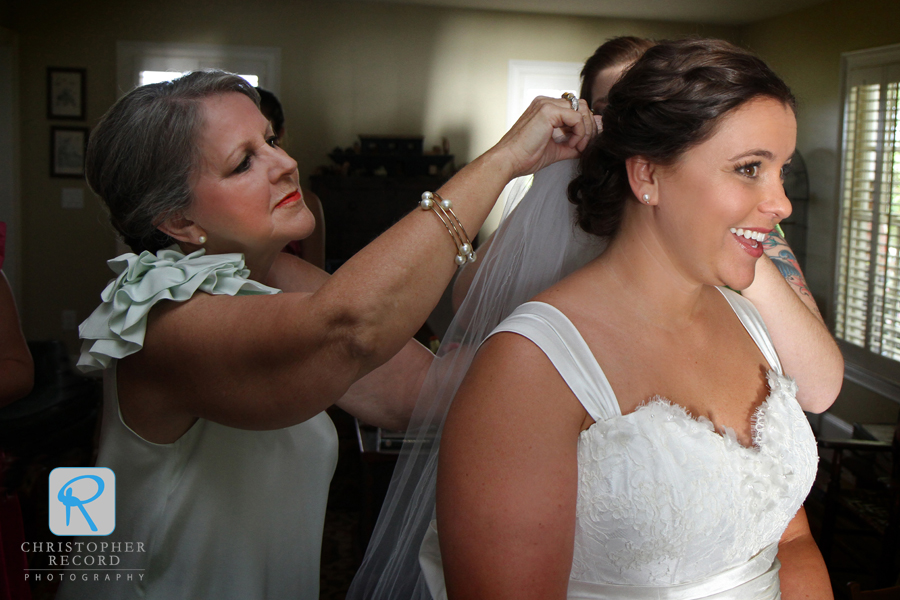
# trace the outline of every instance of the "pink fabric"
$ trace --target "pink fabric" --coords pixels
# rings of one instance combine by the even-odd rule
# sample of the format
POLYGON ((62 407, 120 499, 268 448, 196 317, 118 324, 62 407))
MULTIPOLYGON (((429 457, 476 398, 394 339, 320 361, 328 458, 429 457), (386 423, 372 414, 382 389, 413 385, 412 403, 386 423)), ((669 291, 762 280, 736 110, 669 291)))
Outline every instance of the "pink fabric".
POLYGON ((20 505, 16 496, 11 496, 0 500, 0 600, 31 600, 32 596, 24 577, 27 562, 26 557, 22 549, 22 544, 25 540, 20 505))

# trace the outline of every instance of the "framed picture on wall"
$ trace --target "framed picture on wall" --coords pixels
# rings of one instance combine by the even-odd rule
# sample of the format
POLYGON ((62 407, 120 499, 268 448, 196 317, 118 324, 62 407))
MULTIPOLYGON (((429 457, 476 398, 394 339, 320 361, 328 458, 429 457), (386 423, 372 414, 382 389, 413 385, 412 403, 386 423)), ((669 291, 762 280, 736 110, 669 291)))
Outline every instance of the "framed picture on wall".
POLYGON ((83 178, 85 173, 84 168, 85 154, 89 130, 87 127, 51 127, 51 140, 50 173, 51 177, 60 177, 83 178))
POLYGON ((86 88, 86 70, 77 68, 65 68, 47 67, 47 111, 49 119, 62 119, 85 120, 86 88))

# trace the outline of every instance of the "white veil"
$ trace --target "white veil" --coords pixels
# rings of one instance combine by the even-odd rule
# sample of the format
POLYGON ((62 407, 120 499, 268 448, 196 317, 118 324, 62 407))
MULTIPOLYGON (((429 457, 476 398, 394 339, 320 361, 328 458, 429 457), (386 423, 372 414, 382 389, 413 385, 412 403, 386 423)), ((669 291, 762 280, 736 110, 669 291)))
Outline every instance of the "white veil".
POLYGON ((467 295, 446 333, 437 358, 426 376, 388 492, 364 559, 347 595, 350 600, 382 600, 431 599, 418 562, 419 549, 426 530, 434 515, 436 471, 440 436, 448 408, 479 346, 492 330, 518 306, 597 256, 605 246, 605 241, 584 232, 575 226, 575 207, 567 200, 566 189, 577 168, 577 160, 567 160, 547 167, 536 174, 533 184, 516 208, 504 216, 467 295))

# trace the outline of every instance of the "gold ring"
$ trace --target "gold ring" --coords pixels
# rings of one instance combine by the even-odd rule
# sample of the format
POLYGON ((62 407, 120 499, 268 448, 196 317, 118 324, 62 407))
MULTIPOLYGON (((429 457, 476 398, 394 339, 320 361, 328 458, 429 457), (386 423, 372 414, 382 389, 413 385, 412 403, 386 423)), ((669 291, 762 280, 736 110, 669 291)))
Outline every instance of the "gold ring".
POLYGON ((569 100, 571 104, 571 108, 577 112, 579 105, 579 101, 578 97, 574 94, 570 92, 564 92, 561 97, 564 99, 569 100))

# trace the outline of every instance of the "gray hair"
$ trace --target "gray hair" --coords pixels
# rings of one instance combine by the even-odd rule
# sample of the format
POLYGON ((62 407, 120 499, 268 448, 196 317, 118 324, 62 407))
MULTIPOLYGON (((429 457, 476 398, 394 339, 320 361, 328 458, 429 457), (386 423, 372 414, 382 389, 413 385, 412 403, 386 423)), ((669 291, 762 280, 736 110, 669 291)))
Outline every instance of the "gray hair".
POLYGON ((157 228, 162 222, 188 208, 191 203, 193 178, 201 159, 197 141, 203 121, 200 102, 205 98, 230 92, 242 93, 259 105, 259 96, 253 86, 237 75, 215 70, 193 72, 173 81, 146 85, 136 88, 117 101, 102 118, 90 135, 85 164, 86 178, 92 190, 102 198, 109 210, 111 223, 135 253, 148 250, 154 253, 175 241, 157 228))

